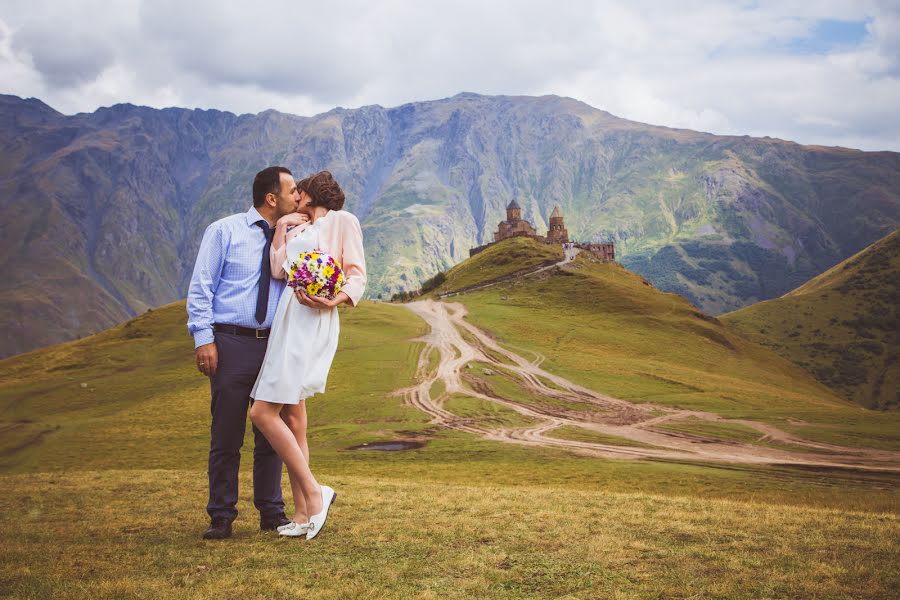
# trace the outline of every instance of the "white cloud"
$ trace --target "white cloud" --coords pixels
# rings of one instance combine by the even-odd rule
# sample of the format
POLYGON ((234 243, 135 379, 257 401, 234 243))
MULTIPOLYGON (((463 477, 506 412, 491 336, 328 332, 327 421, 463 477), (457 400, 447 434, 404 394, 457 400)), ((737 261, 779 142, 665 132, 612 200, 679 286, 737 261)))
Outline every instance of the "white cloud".
POLYGON ((643 122, 729 134, 769 135, 802 142, 900 150, 900 7, 894 2, 867 1, 653 2, 498 0, 487 3, 470 0, 417 2, 401 0, 308 2, 260 0, 250 3, 195 1, 5 0, 0 7, 0 92, 37 97, 64 112, 90 111, 115 102, 212 108, 253 113, 269 108, 300 114, 377 103, 386 106, 453 95, 463 90, 487 94, 556 94, 572 96, 617 115, 643 122), (867 35, 860 43, 821 54, 790 54, 790 41, 814 34, 821 19, 867 22, 867 35))
POLYGON ((32 64, 30 55, 22 52, 17 52, 12 43, 12 31, 4 21, 0 20, 0 85, 13 91, 17 89, 34 90, 43 90, 41 77, 32 64))

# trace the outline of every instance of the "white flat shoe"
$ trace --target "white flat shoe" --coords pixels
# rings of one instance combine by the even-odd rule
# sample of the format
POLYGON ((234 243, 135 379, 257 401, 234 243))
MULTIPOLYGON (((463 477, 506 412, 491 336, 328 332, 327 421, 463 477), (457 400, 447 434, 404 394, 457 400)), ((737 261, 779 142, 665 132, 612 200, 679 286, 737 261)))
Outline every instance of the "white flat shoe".
MULTIPOLYGON (((280 525, 276 527, 276 531, 280 532, 285 529, 291 527, 292 527, 297 524, 293 521, 291 521, 283 525, 280 525)), ((305 522, 300 524, 300 525, 304 526, 308 523, 306 523, 305 522)))
POLYGON ((330 506, 336 500, 336 493, 331 487, 321 485, 323 506, 322 510, 316 515, 312 516, 308 525, 308 530, 306 535, 306 539, 313 539, 321 530, 326 520, 330 506))
POLYGON ((292 521, 285 525, 277 527, 277 530, 280 536, 291 537, 297 537, 306 536, 308 531, 308 523, 303 523, 299 524, 292 521))

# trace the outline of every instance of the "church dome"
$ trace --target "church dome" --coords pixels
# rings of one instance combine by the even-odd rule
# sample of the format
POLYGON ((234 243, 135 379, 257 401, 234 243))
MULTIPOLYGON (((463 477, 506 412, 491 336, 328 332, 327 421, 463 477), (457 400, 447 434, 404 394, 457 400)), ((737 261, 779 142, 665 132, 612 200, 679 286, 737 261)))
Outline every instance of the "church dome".
POLYGON ((558 206, 556 206, 550 215, 550 218, 562 218, 562 214, 558 206))
POLYGON ((521 209, 521 208, 517 203, 515 199, 513 199, 507 207, 507 209, 521 209))

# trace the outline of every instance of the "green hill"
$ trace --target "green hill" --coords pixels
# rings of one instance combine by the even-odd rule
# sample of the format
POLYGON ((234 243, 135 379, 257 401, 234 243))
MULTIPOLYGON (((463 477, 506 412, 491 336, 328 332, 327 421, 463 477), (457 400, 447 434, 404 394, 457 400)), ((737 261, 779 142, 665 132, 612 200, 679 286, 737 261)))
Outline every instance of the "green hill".
POLYGON ((507 277, 519 272, 536 268, 561 261, 564 255, 560 246, 543 244, 526 237, 514 237, 491 245, 483 251, 451 268, 446 274, 446 280, 429 295, 435 296, 461 290, 500 278, 507 277))
MULTIPOLYGON (((900 418, 863 410, 845 400, 794 363, 732 331, 715 318, 701 312, 681 296, 657 290, 641 276, 614 262, 606 262, 584 251, 570 264, 446 299, 465 304, 470 322, 490 332, 502 345, 537 351, 546 356, 543 368, 590 388, 632 402, 652 402, 672 407, 710 411, 726 417, 761 420, 798 435, 828 443, 900 449, 900 418)), ((480 262, 491 259, 477 255, 450 272, 442 288, 457 289, 480 262)), ((531 243, 537 256, 543 245, 529 240, 516 243, 518 252, 531 243)))
MULTIPOLYGON (((140 455, 134 466, 172 468, 196 465, 197 453, 189 459, 190 451, 208 445, 209 384, 194 366, 192 338, 187 334, 184 301, 156 309, 100 334, 0 361, 0 425, 3 429, 0 463, 1 470, 22 471, 38 469, 129 468, 128 454, 134 450, 140 455)), ((357 310, 340 309, 343 323, 342 351, 330 380, 326 413, 317 410, 317 418, 339 429, 340 446, 372 441, 372 430, 392 430, 401 421, 407 429, 422 419, 411 409, 383 406, 383 396, 411 379, 415 364, 415 344, 407 340, 423 333, 423 326, 414 315, 383 304, 366 303, 357 310), (349 415, 365 426, 355 427, 346 422, 349 415), (348 374, 348 362, 356 369, 348 374), (355 378, 364 377, 364 387, 355 378)))
POLYGON ((900 304, 900 230, 896 230, 882 239, 780 298, 761 302, 721 316, 723 322, 746 337, 770 348, 801 366, 823 383, 850 400, 870 408, 900 409, 900 319, 897 311, 900 304))

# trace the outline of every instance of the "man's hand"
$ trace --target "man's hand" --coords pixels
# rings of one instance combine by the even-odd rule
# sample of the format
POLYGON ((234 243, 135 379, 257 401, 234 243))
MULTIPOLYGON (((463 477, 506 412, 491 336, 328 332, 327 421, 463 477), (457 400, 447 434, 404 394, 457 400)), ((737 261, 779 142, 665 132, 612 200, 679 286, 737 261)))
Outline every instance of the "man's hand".
POLYGON ((200 346, 195 349, 195 358, 198 370, 203 374, 209 377, 214 376, 217 370, 218 358, 218 354, 215 342, 200 346))
POLYGON ((309 222, 309 216, 301 213, 294 212, 283 216, 277 221, 276 226, 281 225, 292 227, 300 225, 309 222))

